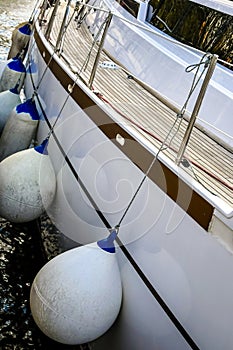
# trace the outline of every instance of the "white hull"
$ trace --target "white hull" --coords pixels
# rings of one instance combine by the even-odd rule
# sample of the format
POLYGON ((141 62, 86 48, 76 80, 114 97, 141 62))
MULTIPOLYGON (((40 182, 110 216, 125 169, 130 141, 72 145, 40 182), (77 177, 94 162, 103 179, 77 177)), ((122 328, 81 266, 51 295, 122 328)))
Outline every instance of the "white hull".
MULTIPOLYGON (((145 180, 120 226, 119 239, 123 245, 117 248, 118 259, 123 283, 123 304, 118 320, 105 335, 91 343, 91 349, 136 350, 149 349, 179 350, 188 349, 216 350, 233 348, 233 335, 232 331, 233 311, 232 295, 233 291, 232 273, 233 269, 232 241, 233 226, 231 206, 210 193, 181 169, 161 154, 156 169, 156 176, 160 176, 162 184, 156 184, 152 177, 145 180), (171 173, 175 180, 173 186, 177 186, 176 200, 165 190, 172 186, 167 182, 171 173), (198 220, 199 213, 204 217, 198 220)), ((76 83, 78 89, 77 100, 68 96, 68 83, 76 80, 75 76, 56 55, 53 56, 54 64, 46 70, 46 62, 53 51, 41 32, 37 38, 37 44, 31 44, 30 55, 37 64, 39 75, 33 77, 35 86, 46 71, 38 91, 38 109, 45 111, 46 117, 52 126, 65 102, 62 114, 58 119, 49 143, 49 154, 52 160, 57 177, 58 188, 54 203, 48 213, 54 223, 66 237, 79 244, 86 244, 106 237, 108 233, 106 226, 115 227, 121 219, 133 195, 146 174, 132 160, 123 148, 141 150, 140 147, 153 156, 158 152, 151 144, 141 144, 134 129, 119 120, 79 79, 76 83), (110 120, 131 136, 123 145, 106 133, 110 120), (75 177, 76 172, 105 219, 103 222, 75 177), (110 117, 98 122, 96 115, 102 112, 110 117), (59 79, 60 70, 63 72, 64 82, 59 79), (87 107, 83 108, 84 98, 88 100, 87 107)), ((39 142, 48 135, 49 130, 47 121, 41 121, 38 134, 39 142)), ((26 92, 31 95, 32 89, 29 75, 26 82, 26 92)), ((232 91, 226 97, 232 110, 233 102, 232 91)), ((162 95, 167 91, 165 83, 162 95)), ((222 140, 229 143, 230 138, 222 140)), ((178 96, 185 96, 179 91, 178 96)), ((226 125, 221 120, 221 126, 226 125)))

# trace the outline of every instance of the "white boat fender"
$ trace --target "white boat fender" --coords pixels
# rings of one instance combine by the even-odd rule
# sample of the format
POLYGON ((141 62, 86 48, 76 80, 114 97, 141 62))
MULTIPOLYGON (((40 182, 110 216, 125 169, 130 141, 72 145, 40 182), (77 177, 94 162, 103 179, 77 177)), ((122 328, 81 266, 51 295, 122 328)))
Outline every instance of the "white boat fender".
POLYGON ((0 93, 0 107, 1 105, 0 112, 0 133, 1 133, 3 129, 10 114, 15 107, 21 103, 21 101, 17 87, 12 89, 1 92, 0 93))
POLYGON ((47 151, 47 139, 41 145, 25 150, 16 153, 4 159, 0 164, 0 216, 11 222, 19 223, 28 222, 34 220, 40 216, 52 202, 56 188, 56 179, 53 167, 47 151))
POLYGON ((38 124, 40 118, 33 99, 28 99, 23 103, 18 105, 14 108, 10 114, 9 118, 7 120, 0 138, 0 161, 16 152, 26 149, 29 147, 35 135, 38 124))
POLYGON ((20 91, 23 85, 26 73, 26 69, 20 57, 13 57, 7 64, 2 73, 0 81, 0 92, 5 91, 12 88, 16 86, 16 83, 18 86, 18 91, 20 91))
POLYGON ((100 242, 94 242, 94 243, 71 249, 57 256, 44 265, 35 278, 32 285, 30 295, 30 304, 32 315, 37 325, 46 335, 54 340, 64 344, 74 345, 86 343, 99 337, 107 331, 113 324, 120 310, 122 298, 122 288, 120 274, 115 252, 115 248, 102 248, 100 242))
POLYGON ((9 62, 11 60, 0 60, 0 80, 2 75, 2 74, 6 66, 9 62))
POLYGON ((18 55, 19 54, 21 54, 21 57, 24 58, 27 50, 26 51, 27 47, 32 31, 32 27, 30 22, 25 22, 20 24, 16 27, 12 33, 11 41, 12 41, 10 49, 8 55, 8 59, 12 58, 18 55))

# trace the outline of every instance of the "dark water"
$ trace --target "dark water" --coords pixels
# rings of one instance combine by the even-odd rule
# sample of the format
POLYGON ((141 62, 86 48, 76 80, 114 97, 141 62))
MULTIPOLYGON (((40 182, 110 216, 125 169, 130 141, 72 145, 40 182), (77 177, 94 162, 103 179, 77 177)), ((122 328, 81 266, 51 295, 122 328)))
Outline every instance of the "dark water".
POLYGON ((13 224, 0 217, 0 350, 23 350, 36 349, 47 350, 51 349, 64 350, 80 350, 88 347, 70 346, 61 344, 53 341, 44 335, 35 324, 31 314, 29 302, 30 288, 36 274, 43 265, 50 259, 59 253, 59 233, 53 226, 48 218, 44 214, 39 220, 25 224, 13 224))
POLYGON ((40 332, 35 325, 30 313, 29 300, 30 287, 36 272, 46 261, 46 257, 43 253, 42 244, 36 223, 12 225, 12 224, 3 219, 0 219, 0 269, 1 273, 0 278, 0 333, 0 349, 4 350, 17 349, 46 349, 46 345, 47 339, 40 332))

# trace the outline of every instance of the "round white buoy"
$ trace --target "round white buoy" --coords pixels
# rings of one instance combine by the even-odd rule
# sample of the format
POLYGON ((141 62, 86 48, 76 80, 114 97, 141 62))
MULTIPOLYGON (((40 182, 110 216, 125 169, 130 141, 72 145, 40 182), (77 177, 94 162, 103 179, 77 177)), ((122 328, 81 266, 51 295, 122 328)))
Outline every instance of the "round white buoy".
POLYGON ((31 25, 29 22, 25 22, 20 24, 16 27, 12 33, 12 37, 11 38, 12 42, 11 47, 8 54, 8 59, 17 56, 18 54, 22 54, 23 55, 20 57, 24 57, 26 53, 26 49, 29 41, 32 30, 31 29, 31 25))
POLYGON ((23 85, 26 73, 26 69, 23 63, 22 62, 21 58, 17 57, 11 59, 10 60, 7 64, 2 73, 0 81, 0 92, 8 90, 14 88, 16 85, 19 93, 23 85))
POLYGON ((15 107, 21 103, 21 100, 17 88, 14 88, 9 90, 1 92, 0 95, 0 107, 1 105, 0 112, 0 133, 1 133, 10 114, 15 107))
POLYGON ((39 328, 49 337, 58 342, 71 345, 87 343, 103 335, 113 324, 120 310, 122 297, 122 288, 120 274, 116 257, 113 250, 101 247, 102 245, 95 242, 82 247, 74 248, 59 255, 48 262, 37 274, 31 287, 30 304, 33 317, 39 328))
POLYGON ((16 106, 12 111, 8 119, 7 120, 0 139, 0 161, 16 152, 26 149, 30 146, 32 140, 35 134, 39 119, 39 115, 37 111, 35 103, 33 99, 29 99, 21 104, 16 106))
POLYGON ((39 217, 43 212, 52 202, 56 188, 56 177, 49 157, 46 149, 47 141, 46 139, 40 146, 18 152, 4 159, 0 164, 0 216, 12 222, 19 223, 31 221, 39 217))

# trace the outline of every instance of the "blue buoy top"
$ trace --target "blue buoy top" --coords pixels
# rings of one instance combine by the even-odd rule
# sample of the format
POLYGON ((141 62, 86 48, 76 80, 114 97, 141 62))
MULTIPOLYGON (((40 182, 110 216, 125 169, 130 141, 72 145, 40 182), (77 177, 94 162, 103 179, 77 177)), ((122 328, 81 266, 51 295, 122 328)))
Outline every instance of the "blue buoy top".
POLYGON ((43 154, 48 155, 48 149, 47 151, 48 141, 49 141, 48 138, 46 139, 39 145, 35 147, 34 146, 34 150, 38 152, 39 153, 43 154))
POLYGON ((36 107, 34 100, 31 98, 22 103, 17 106, 16 107, 16 111, 18 114, 21 113, 28 113, 30 116, 32 120, 39 120, 40 118, 37 110, 36 107))
POLYGON ((22 73, 26 72, 26 69, 20 58, 16 57, 11 60, 13 61, 10 61, 7 65, 7 67, 11 69, 12 70, 22 73))
POLYGON ((19 32, 23 33, 21 34, 30 35, 31 33, 31 28, 30 24, 26 23, 28 24, 26 24, 19 28, 19 32))
POLYGON ((18 88, 18 86, 19 88, 18 83, 15 87, 10 89, 10 93, 11 92, 15 94, 19 94, 18 88))
POLYGON ((117 230, 113 230, 108 237, 97 242, 97 245, 102 249, 110 253, 115 253, 115 250, 114 241, 116 238, 118 233, 117 230))

